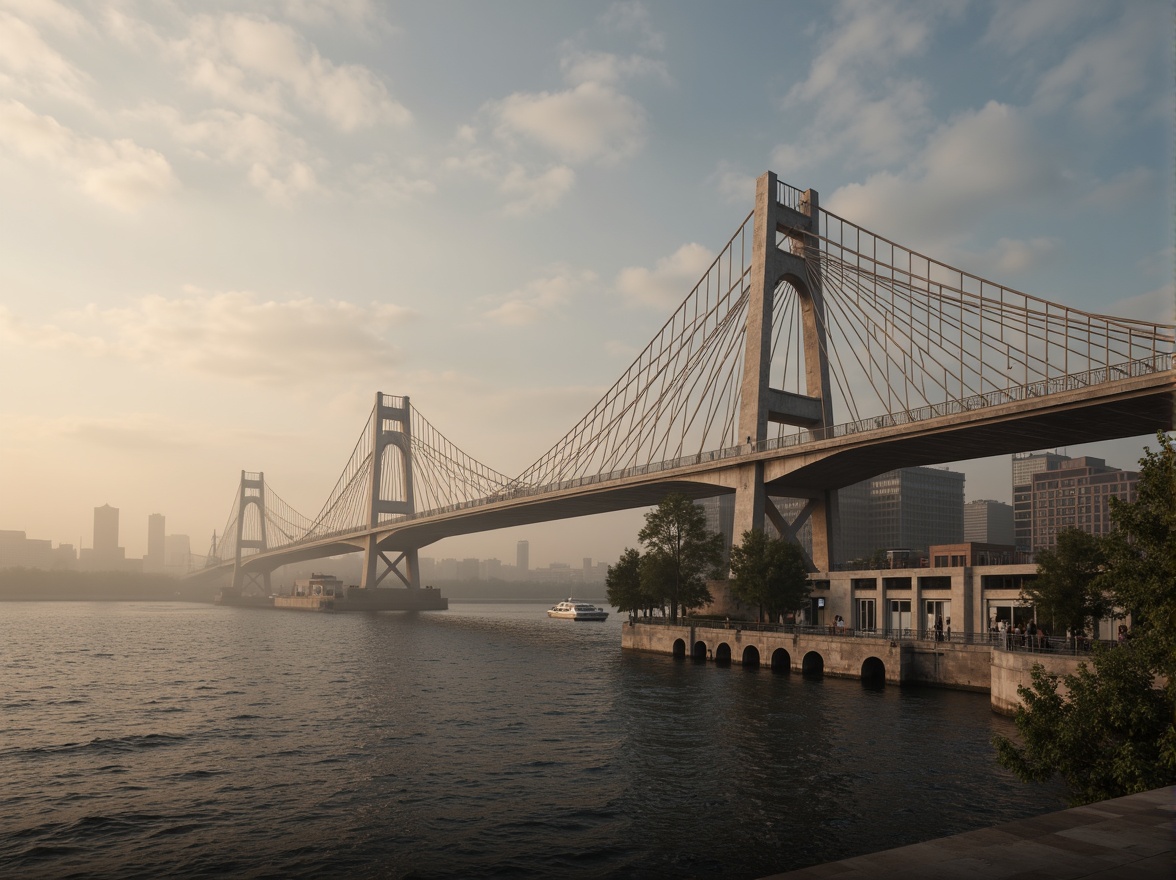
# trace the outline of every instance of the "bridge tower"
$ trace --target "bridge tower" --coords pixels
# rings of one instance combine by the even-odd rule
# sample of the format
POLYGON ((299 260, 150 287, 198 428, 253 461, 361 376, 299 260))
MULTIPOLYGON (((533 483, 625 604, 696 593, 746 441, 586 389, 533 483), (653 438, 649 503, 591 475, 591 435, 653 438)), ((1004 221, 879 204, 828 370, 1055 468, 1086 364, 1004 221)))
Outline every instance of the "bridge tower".
POLYGON ((409 588, 420 588, 417 548, 404 550, 393 561, 380 549, 375 531, 381 514, 413 514, 414 510, 412 463, 412 435, 410 399, 406 396, 398 398, 376 392, 370 442, 372 453, 369 487, 368 527, 373 530, 365 537, 364 562, 361 587, 376 588, 390 572, 409 588), (400 468, 392 468, 389 482, 401 484, 388 489, 399 489, 400 499, 386 499, 382 497, 385 479, 384 452, 391 445, 400 451, 400 468), (381 561, 385 567, 380 571, 381 561))
MULTIPOLYGON (((819 438, 833 423, 825 312, 818 264, 805 258, 805 246, 818 246, 819 226, 819 194, 813 189, 802 192, 780 185, 775 174, 769 171, 757 179, 751 268, 738 434, 755 449, 766 439, 769 422, 808 427, 819 438), (806 396, 770 387, 771 345, 775 292, 785 282, 795 288, 799 298, 803 330, 806 396)), ((763 529, 765 515, 784 536, 794 539, 803 522, 812 519, 813 549, 811 562, 818 571, 831 569, 838 514, 836 490, 827 490, 810 497, 800 515, 789 524, 765 491, 763 461, 751 461, 740 469, 736 494, 734 531, 737 539, 746 529, 763 529)))
POLYGON ((255 549, 261 552, 268 550, 266 526, 265 493, 264 474, 260 472, 254 474, 242 470, 241 475, 236 522, 235 548, 233 578, 233 588, 239 590, 249 587, 261 587, 267 597, 271 592, 271 574, 268 569, 262 572, 246 571, 242 569, 242 549, 255 549), (258 509, 259 532, 256 537, 246 537, 246 518, 247 508, 252 505, 258 509))

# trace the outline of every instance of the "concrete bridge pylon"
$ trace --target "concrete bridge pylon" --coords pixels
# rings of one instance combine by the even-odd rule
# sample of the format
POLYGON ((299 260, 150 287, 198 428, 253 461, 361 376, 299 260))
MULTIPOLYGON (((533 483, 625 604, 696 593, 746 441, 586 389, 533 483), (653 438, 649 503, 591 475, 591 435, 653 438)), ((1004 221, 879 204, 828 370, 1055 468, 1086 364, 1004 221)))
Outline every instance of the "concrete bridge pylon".
MULTIPOLYGON (((753 227, 753 242, 739 416, 739 434, 752 449, 766 440, 770 422, 808 427, 818 437, 834 424, 826 331, 827 326, 818 261, 806 259, 806 249, 819 247, 820 224, 819 195, 813 188, 802 192, 785 188, 794 198, 780 199, 781 187, 774 172, 767 172, 757 179, 753 227), (804 396, 772 388, 770 375, 773 319, 777 290, 786 282, 798 293, 802 326, 806 392, 804 396)), ((766 516, 784 536, 793 539, 804 520, 812 521, 813 545, 811 564, 818 570, 829 570, 833 560, 838 511, 836 490, 825 490, 808 499, 804 509, 792 524, 788 523, 772 501, 764 482, 764 462, 756 461, 743 465, 737 481, 734 524, 736 542, 745 530, 763 529, 766 516)))
POLYGON ((369 476, 369 497, 367 524, 370 530, 364 539, 364 563, 361 584, 362 588, 375 588, 390 574, 395 574, 405 587, 412 589, 420 587, 418 552, 416 547, 400 551, 396 559, 390 559, 379 546, 379 536, 376 531, 382 514, 401 514, 411 516, 415 511, 413 486, 411 410, 409 396, 395 398, 377 391, 371 424, 371 464, 369 476), (399 466, 385 470, 385 451, 394 446, 399 455, 399 466), (385 489, 392 491, 398 490, 399 498, 383 498, 385 489))
POLYGON ((242 590, 248 587, 260 587, 268 597, 271 591, 271 574, 268 568, 263 571, 245 571, 242 566, 242 549, 253 549, 262 554, 268 549, 266 523, 264 472, 252 473, 242 470, 239 487, 236 523, 233 580, 233 590, 242 590), (255 537, 245 537, 248 510, 250 506, 256 507, 259 526, 255 537))

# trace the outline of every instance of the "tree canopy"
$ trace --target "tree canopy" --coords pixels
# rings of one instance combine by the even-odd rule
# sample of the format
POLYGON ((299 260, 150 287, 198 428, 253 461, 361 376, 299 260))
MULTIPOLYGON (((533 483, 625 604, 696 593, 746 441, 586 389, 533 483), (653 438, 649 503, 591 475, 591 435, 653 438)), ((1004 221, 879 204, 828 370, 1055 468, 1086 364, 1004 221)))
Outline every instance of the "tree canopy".
POLYGON ((622 611, 635 612, 648 608, 642 588, 640 570, 641 556, 638 550, 626 547, 617 563, 608 567, 606 575, 607 598, 610 604, 622 611))
POLYGON ((1130 641, 1125 646, 1099 649, 1092 659, 1092 665, 1079 664, 1077 673, 1060 677, 1046 673, 1039 664, 1031 672, 1031 687, 1018 689, 1024 704, 1017 712, 1016 721, 1022 745, 1000 736, 993 738, 999 762, 1026 782, 1043 783, 1059 775, 1068 787, 1072 806, 1158 788, 1176 782, 1176 734, 1173 730, 1172 704, 1162 690, 1153 686, 1153 671, 1140 651, 1130 641), (1065 697, 1058 692, 1059 683, 1065 685, 1065 697))
POLYGON ((711 601, 712 597, 706 585, 707 577, 714 576, 722 562, 723 540, 722 535, 709 533, 706 528, 704 512, 684 495, 671 494, 645 515, 645 524, 638 536, 645 549, 640 568, 643 589, 648 597, 664 597, 669 604, 671 619, 677 619, 679 610, 699 607, 711 601))
POLYGON ((1167 677, 1170 691, 1176 687, 1176 438, 1159 433, 1157 450, 1146 448, 1142 459, 1136 500, 1130 503, 1112 498, 1110 504, 1115 529, 1105 541, 1106 571, 1099 579, 1098 586, 1112 596, 1118 606, 1132 617, 1132 640, 1145 654, 1148 662, 1167 677))
POLYGON ((1057 532, 1055 549, 1037 552, 1038 576, 1022 588, 1023 598, 1036 606, 1038 617, 1049 621, 1052 633, 1059 634, 1066 628, 1076 634, 1085 631, 1111 611, 1112 599, 1102 586, 1099 576, 1105 569, 1107 552, 1103 541, 1095 535, 1073 528, 1057 532))
POLYGON ((1104 539, 1094 539, 1097 547, 1059 542, 1055 571, 1060 585, 1067 571, 1073 593, 1088 603, 1073 614, 1096 614, 1091 594, 1098 593, 1107 606, 1132 615, 1131 637, 1119 646, 1097 649, 1089 664, 1079 664, 1077 673, 1059 678, 1034 667, 1030 687, 1018 688, 1023 704, 1015 714, 1021 745, 1001 736, 993 738, 999 762, 1027 782, 1041 782, 1058 775, 1069 785, 1073 805, 1134 793, 1176 783, 1176 567, 1176 451, 1172 438, 1160 433, 1158 450, 1144 449, 1135 502, 1110 501, 1114 531, 1104 539))
POLYGON ((743 533, 740 544, 731 548, 730 568, 732 594, 743 603, 758 607, 758 619, 762 622, 765 610, 770 618, 784 612, 793 611, 803 605, 812 589, 803 553, 798 546, 783 538, 770 538, 761 530, 750 530, 743 533))

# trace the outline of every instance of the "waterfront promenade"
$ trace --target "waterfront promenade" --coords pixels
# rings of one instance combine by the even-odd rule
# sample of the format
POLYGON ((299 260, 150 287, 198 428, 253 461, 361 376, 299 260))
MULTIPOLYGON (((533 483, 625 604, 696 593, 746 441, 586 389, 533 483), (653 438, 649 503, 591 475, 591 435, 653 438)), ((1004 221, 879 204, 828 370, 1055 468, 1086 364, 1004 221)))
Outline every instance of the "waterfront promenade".
POLYGON ((764 880, 918 880, 1000 880, 1007 877, 1040 880, 1168 880, 1176 874, 1176 839, 1172 827, 1176 814, 1176 785, 934 840, 770 876, 764 880))
POLYGON ((818 627, 806 627, 691 618, 683 622, 649 619, 626 622, 622 628, 622 649, 671 655, 700 662, 733 663, 749 667, 766 666, 774 671, 858 679, 894 685, 920 684, 989 693, 993 711, 1012 716, 1020 703, 1018 687, 1029 684, 1032 667, 1040 664, 1050 673, 1061 675, 1075 673, 1078 663, 1089 656, 1092 645, 1056 638, 1049 645, 1009 639, 1008 634, 956 633, 949 639, 935 639, 936 634, 915 630, 865 632, 818 627))

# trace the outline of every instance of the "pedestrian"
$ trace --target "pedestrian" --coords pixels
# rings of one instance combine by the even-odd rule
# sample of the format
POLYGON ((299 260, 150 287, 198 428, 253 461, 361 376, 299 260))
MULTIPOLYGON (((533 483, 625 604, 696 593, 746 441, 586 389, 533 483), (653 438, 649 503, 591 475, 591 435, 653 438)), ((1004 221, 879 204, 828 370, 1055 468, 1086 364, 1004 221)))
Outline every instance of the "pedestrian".
POLYGON ((838 635, 844 635, 845 627, 845 621, 840 615, 836 615, 835 621, 836 631, 838 635))
POLYGON ((935 641, 943 641, 943 629, 944 625, 942 616, 937 616, 934 625, 935 637, 935 641))
POLYGON ((947 617, 945 622, 946 624, 946 637, 949 642, 951 639, 951 618, 947 617))

